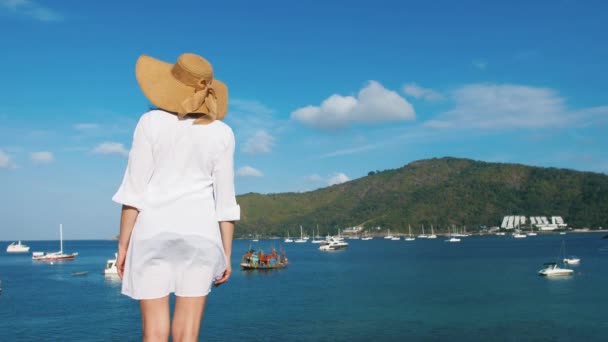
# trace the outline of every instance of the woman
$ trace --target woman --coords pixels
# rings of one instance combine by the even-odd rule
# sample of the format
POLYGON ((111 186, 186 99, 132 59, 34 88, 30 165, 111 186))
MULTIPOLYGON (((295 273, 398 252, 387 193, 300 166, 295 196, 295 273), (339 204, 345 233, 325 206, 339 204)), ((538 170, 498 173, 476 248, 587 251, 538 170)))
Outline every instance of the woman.
POLYGON ((122 205, 117 266, 122 281, 122 293, 140 301, 144 341, 167 341, 170 331, 174 341, 197 341, 207 295, 213 284, 217 286, 229 280, 231 269, 230 262, 234 222, 240 218, 240 209, 235 200, 233 158, 235 143, 232 129, 221 121, 227 113, 227 88, 224 83, 213 78, 213 69, 208 61, 196 54, 182 54, 174 65, 143 55, 136 62, 136 76, 141 89, 150 102, 159 108, 143 114, 136 127, 127 167, 122 184, 112 199, 122 205), (169 293, 176 295, 173 322, 169 316, 169 293))

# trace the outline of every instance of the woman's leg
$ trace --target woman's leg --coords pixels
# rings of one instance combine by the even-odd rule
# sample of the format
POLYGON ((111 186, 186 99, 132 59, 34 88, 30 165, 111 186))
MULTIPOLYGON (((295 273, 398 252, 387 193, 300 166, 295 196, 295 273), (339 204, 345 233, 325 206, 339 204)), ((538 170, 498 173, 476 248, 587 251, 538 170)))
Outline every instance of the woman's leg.
POLYGON ((207 296, 195 297, 184 297, 176 296, 175 306, 173 320, 171 326, 171 332, 174 342, 183 342, 198 341, 199 330, 203 316, 207 296))
POLYGON ((155 299, 140 300, 140 306, 142 318, 142 322, 143 338, 144 342, 155 342, 160 341, 164 342, 168 341, 170 330, 170 321, 169 296, 155 299))

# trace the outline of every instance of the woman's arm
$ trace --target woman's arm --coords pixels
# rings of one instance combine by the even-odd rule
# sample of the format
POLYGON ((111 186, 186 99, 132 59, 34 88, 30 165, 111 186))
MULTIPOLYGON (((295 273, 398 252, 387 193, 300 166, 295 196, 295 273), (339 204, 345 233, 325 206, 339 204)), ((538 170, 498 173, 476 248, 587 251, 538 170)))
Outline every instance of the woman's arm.
POLYGON ((118 252, 116 264, 119 276, 122 280, 124 270, 124 266, 126 258, 126 255, 132 231, 138 215, 139 211, 135 208, 127 205, 123 205, 122 208, 120 224, 120 231, 118 243, 118 252))
POLYGON ((215 282, 216 287, 217 286, 225 282, 229 279, 231 272, 231 259, 232 245, 234 229, 234 221, 220 221, 220 229, 223 247, 225 252, 227 262, 227 266, 222 278, 215 282))

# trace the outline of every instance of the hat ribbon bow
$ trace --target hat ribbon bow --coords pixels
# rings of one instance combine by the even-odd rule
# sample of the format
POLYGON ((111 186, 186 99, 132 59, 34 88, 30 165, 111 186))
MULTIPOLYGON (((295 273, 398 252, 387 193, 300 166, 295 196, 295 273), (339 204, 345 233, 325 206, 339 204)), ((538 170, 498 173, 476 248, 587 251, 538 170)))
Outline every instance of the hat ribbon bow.
POLYGON ((205 104, 209 110, 207 114, 214 121, 217 117, 217 98, 215 89, 213 87, 212 82, 201 82, 198 84, 202 83, 202 87, 196 91, 193 95, 187 98, 181 102, 181 108, 178 112, 178 116, 181 118, 185 117, 186 115, 195 111, 205 104))

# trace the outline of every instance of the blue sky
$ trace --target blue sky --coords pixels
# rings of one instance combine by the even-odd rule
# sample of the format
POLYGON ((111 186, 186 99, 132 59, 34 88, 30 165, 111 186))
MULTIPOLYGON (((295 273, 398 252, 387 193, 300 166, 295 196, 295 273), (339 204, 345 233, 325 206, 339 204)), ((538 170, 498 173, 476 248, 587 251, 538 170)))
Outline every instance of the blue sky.
POLYGON ((0 239, 57 239, 57 224, 64 223, 66 239, 107 238, 117 233, 119 207, 109 200, 122 179, 134 124, 149 105, 134 80, 134 62, 143 53, 171 62, 184 52, 195 52, 212 61, 216 77, 229 84, 230 107, 226 122, 233 127, 237 140, 237 193, 305 191, 365 176, 369 171, 396 168, 418 159, 447 156, 565 168, 608 173, 608 145, 605 132, 608 125, 608 47, 604 42, 608 26, 608 5, 601 1, 373 1, 236 1, 124 2, 0 0, 0 239))

